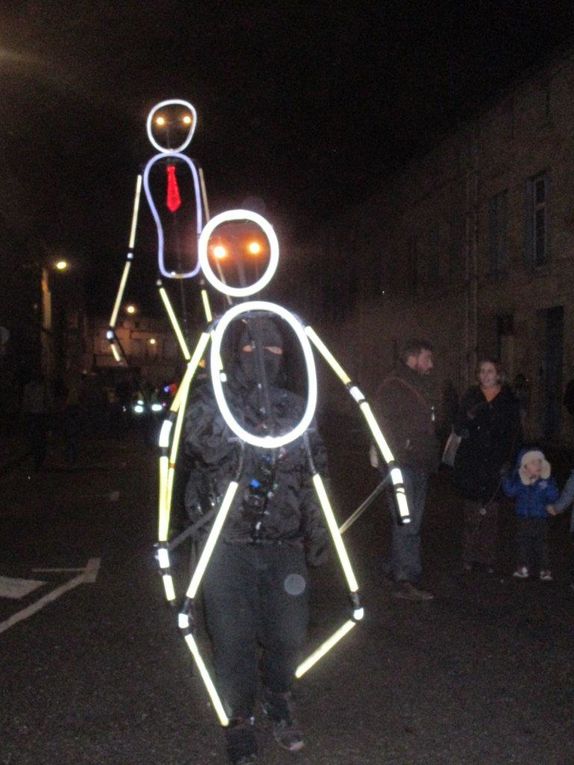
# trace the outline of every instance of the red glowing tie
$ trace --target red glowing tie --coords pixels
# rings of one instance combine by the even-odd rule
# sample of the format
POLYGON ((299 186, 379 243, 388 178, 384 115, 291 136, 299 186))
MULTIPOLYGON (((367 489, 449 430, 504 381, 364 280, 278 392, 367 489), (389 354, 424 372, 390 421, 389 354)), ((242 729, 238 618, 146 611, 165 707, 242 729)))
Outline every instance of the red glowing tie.
POLYGON ((169 210, 173 213, 175 213, 181 205, 181 200, 174 165, 167 165, 167 199, 166 203, 169 210))

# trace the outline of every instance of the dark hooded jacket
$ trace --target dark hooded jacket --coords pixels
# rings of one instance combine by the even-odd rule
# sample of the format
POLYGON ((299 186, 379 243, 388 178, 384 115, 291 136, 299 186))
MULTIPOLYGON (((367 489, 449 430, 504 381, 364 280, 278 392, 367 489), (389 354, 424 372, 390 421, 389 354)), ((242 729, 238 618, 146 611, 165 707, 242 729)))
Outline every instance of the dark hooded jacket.
MULTIPOLYGON (((264 449, 241 442, 226 424, 215 399, 211 383, 207 381, 190 398, 185 418, 183 438, 187 455, 194 463, 186 491, 186 508, 193 521, 199 520, 206 504, 198 500, 198 485, 210 491, 213 505, 217 508, 231 480, 235 478, 242 460, 237 493, 222 532, 222 539, 232 543, 260 543, 281 542, 305 547, 309 563, 321 563, 327 549, 327 532, 323 523, 323 514, 314 491, 309 464, 302 437, 278 449, 264 449)), ((263 403, 260 389, 251 381, 249 368, 237 365, 229 376, 226 392, 229 408, 244 428, 254 433, 261 429, 263 403)), ((299 396, 279 386, 270 379, 267 389, 270 415, 264 419, 271 421, 274 435, 289 432, 300 421, 305 409, 305 401, 299 396)), ((323 442, 313 426, 306 433, 317 472, 326 474, 326 456, 323 442)))
POLYGON ((518 401, 508 386, 503 386, 497 396, 488 402, 478 384, 470 387, 461 400, 459 411, 454 427, 461 440, 455 459, 453 476, 455 484, 465 498, 474 501, 485 502, 494 498, 500 487, 502 468, 513 459, 521 440, 521 430, 519 406, 518 401))
POLYGON ((434 410, 429 396, 425 377, 402 363, 382 381, 374 400, 375 412, 380 421, 383 432, 388 441, 394 456, 400 465, 407 466, 430 474, 438 468, 439 454, 434 422, 434 410))

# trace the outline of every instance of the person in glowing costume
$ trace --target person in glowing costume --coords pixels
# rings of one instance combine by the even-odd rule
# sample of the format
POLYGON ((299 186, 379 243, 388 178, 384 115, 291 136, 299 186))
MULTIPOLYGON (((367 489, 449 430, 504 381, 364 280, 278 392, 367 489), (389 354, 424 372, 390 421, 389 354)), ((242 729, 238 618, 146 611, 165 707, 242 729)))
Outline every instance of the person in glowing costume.
MULTIPOLYGON (((251 721, 253 707, 257 644, 260 640, 273 660, 264 666, 265 709, 273 721, 276 739, 292 752, 302 748, 302 735, 292 719, 290 689, 293 674, 299 679, 363 619, 356 578, 341 536, 367 507, 377 490, 339 528, 320 473, 324 464, 323 448, 313 426, 317 395, 317 379, 312 344, 350 392, 366 420, 379 453, 389 467, 388 479, 393 483, 400 517, 408 524, 409 516, 401 473, 364 397, 316 334, 282 306, 261 300, 246 300, 230 307, 199 339, 160 435, 159 538, 157 554, 167 601, 176 605, 176 578, 169 555, 188 535, 203 536, 201 549, 177 620, 226 734, 232 762, 251 763, 256 759, 256 743, 251 721), (305 557, 316 564, 326 555, 326 537, 334 547, 347 584, 352 609, 351 616, 310 655, 295 667, 305 632, 307 618, 305 557), (188 506, 199 518, 190 529, 170 539, 170 517, 179 446, 183 432, 187 452, 196 461, 195 479, 188 484, 188 506), (275 382, 283 353, 283 332, 277 333, 277 320, 295 336, 307 373, 307 401, 290 394, 275 382), (216 684, 211 677, 195 635, 194 599, 203 585, 208 607, 207 621, 215 647, 216 684), (226 370, 224 338, 245 321, 248 334, 242 337, 237 365, 226 370), (192 394, 192 405, 186 407, 190 385, 210 343, 209 370, 211 378, 192 394), (247 582, 268 576, 267 600, 249 599, 247 582), (279 630, 288 645, 272 644, 277 634, 267 621, 270 614, 280 621, 286 617, 289 627, 279 630), (207 504, 198 499, 197 483, 209 486, 207 504), (319 504, 328 532, 327 536, 316 512, 319 504), (244 614, 237 587, 250 606, 244 614), (237 681, 237 661, 244 666, 237 681)), ((202 273, 209 283, 230 298, 247 299, 269 283, 278 264, 278 241, 272 228, 262 216, 247 210, 231 210, 215 217, 203 228, 198 245, 202 273), (229 284, 217 259, 236 249, 234 259, 239 285, 229 284), (261 229, 262 246, 254 247, 236 232, 246 222, 261 229), (267 264, 261 274, 261 263, 255 265, 253 282, 248 284, 245 256, 267 252, 267 264)))
MULTIPOLYGON (((325 450, 314 425, 300 438, 278 449, 265 449, 240 442, 229 428, 220 411, 211 386, 202 384, 189 401, 183 434, 186 454, 194 459, 194 468, 187 486, 188 512, 195 523, 203 517, 196 497, 207 484, 218 506, 232 478, 241 473, 236 497, 202 583, 208 630, 213 644, 216 683, 230 721, 224 732, 231 763, 253 763, 257 752, 254 724, 260 645, 263 649, 262 664, 263 708, 272 723, 276 741, 285 749, 295 752, 303 747, 302 733, 294 719, 291 686, 306 636, 308 617, 308 577, 306 564, 319 565, 326 557, 329 543, 320 505, 315 496, 304 439, 308 439, 315 467, 323 474, 326 468, 325 450)), ((259 434, 281 435, 292 430, 303 414, 305 401, 282 386, 280 379, 283 363, 283 338, 271 318, 248 318, 241 336, 237 361, 229 374, 229 405, 235 416, 259 434)))

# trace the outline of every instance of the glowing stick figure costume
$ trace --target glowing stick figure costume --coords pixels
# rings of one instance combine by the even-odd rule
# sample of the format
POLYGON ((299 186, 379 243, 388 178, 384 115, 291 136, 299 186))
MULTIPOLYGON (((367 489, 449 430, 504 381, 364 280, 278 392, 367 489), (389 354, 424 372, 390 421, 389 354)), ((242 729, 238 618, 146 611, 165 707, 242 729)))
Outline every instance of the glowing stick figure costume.
MULTIPOLYGON (((204 682, 219 720, 224 727, 230 725, 229 697, 222 698, 197 642, 193 615, 195 599, 204 582, 210 583, 210 565, 220 566, 220 550, 227 542, 226 534, 237 525, 237 517, 248 500, 248 488, 262 483, 244 475, 248 462, 247 454, 254 452, 263 460, 266 453, 272 463, 297 449, 303 450, 311 489, 322 513, 324 524, 342 570, 348 591, 351 608, 348 618, 305 659, 294 667, 294 676, 300 678, 363 619, 358 583, 342 535, 365 509, 368 499, 339 527, 312 448, 314 415, 317 401, 317 381, 314 354, 315 349, 345 386, 363 414, 379 453, 388 465, 400 515, 404 523, 410 522, 401 472, 365 398, 313 329, 279 304, 250 298, 271 280, 278 263, 279 247, 274 230, 262 216, 247 210, 231 210, 215 217, 203 228, 199 241, 199 259, 204 276, 213 287, 224 294, 244 300, 230 308, 202 334, 188 364, 186 373, 160 435, 159 534, 158 557, 167 601, 176 605, 176 579, 169 555, 186 536, 210 525, 179 612, 178 623, 204 682), (175 472, 180 441, 190 412, 194 428, 196 423, 192 406, 186 415, 188 393, 199 363, 206 353, 210 340, 209 361, 211 380, 202 384, 204 393, 217 417, 216 437, 224 428, 231 437, 225 443, 236 452, 228 483, 218 493, 217 500, 209 516, 198 521, 191 530, 170 539, 170 520, 175 472), (271 321, 288 329, 306 368, 307 400, 297 410, 295 421, 289 421, 289 427, 265 426, 250 412, 240 412, 234 407, 231 375, 224 362, 227 336, 239 325, 246 325, 250 340, 242 349, 242 353, 252 349, 256 360, 257 390, 263 398, 256 411, 268 414, 273 411, 273 401, 267 381, 264 352, 275 352, 258 335, 258 323, 271 321), (249 221, 259 227, 267 240, 268 262, 267 269, 248 286, 242 278, 237 286, 226 284, 212 266, 214 245, 226 225, 249 221)), ((244 539, 246 545, 258 543, 258 525, 254 523, 251 539, 244 539)), ((268 522, 255 515, 255 521, 268 522)), ((192 427, 191 438, 196 437, 192 427)))
MULTIPOLYGON (((166 279, 184 280, 196 276, 201 269, 197 255, 197 242, 204 223, 204 215, 208 217, 207 201, 202 170, 197 168, 192 160, 182 153, 191 142, 197 123, 196 109, 189 102, 177 99, 159 102, 148 114, 146 128, 149 141, 159 152, 147 162, 143 174, 137 177, 127 257, 110 319, 107 337, 116 362, 126 362, 126 357, 116 333, 117 320, 133 260, 142 185, 156 226, 158 272, 166 279), (181 193, 190 185, 191 193, 181 193)), ((189 362, 190 354, 185 337, 163 284, 158 280, 159 293, 184 359, 189 362)), ((206 317, 211 320, 206 294, 202 294, 206 317)), ((181 293, 184 322, 186 317, 184 292, 182 288, 181 293)))

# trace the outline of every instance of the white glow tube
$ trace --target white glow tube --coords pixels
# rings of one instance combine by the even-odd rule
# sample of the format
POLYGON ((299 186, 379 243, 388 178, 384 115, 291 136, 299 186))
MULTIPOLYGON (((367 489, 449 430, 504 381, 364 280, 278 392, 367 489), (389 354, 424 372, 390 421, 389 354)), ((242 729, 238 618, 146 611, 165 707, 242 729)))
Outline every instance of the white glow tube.
POLYGON ((191 103, 187 101, 178 99, 173 99, 160 102, 152 108, 148 115, 146 123, 146 129, 148 138, 154 147, 163 154, 171 154, 182 151, 188 146, 192 139, 197 125, 197 114, 195 109, 191 103), (179 105, 183 106, 191 112, 192 118, 192 123, 188 134, 182 143, 173 149, 164 147, 155 140, 152 128, 154 115, 161 109, 172 105, 179 105))
POLYGON ((142 175, 138 173, 136 184, 136 188, 133 211, 129 242, 129 246, 130 252, 134 248, 138 216, 142 182, 142 175))
POLYGON ((162 580, 164 587, 166 598, 169 602, 175 601, 176 597, 173 581, 171 574, 166 573, 162 575, 162 580))
POLYGON ((302 325, 294 315, 280 305, 263 301, 249 301, 244 303, 240 303, 227 310, 218 322, 213 334, 210 360, 211 376, 215 397, 220 411, 227 425, 241 440, 258 447, 269 449, 278 448, 294 441, 304 433, 311 423, 315 412, 317 399, 317 378, 313 352, 302 325), (229 407, 223 391, 222 379, 223 375, 219 372, 220 366, 220 349, 224 334, 231 321, 249 311, 260 311, 276 314, 291 326, 301 345, 306 364, 308 384, 308 395, 306 409, 299 423, 288 433, 278 436, 257 436, 243 428, 234 417, 229 407))
POLYGON ((163 449, 168 448, 170 440, 170 436, 173 423, 170 419, 165 419, 162 424, 158 440, 158 446, 163 449))
MULTIPOLYGON (((149 186, 149 177, 151 169, 157 161, 166 161, 166 153, 160 153, 149 160, 144 170, 143 183, 147 200, 156 225, 158 248, 158 269, 165 278, 192 278, 199 272, 200 268, 199 258, 195 267, 190 271, 179 273, 165 269, 164 248, 165 244, 163 226, 149 186)), ((200 194, 198 173, 193 162, 187 156, 177 153, 170 153, 170 158, 176 158, 187 164, 192 174, 196 205, 196 234, 198 237, 202 227, 202 208, 200 194)))
POLYGON ((351 379, 316 333, 310 326, 306 326, 305 331, 307 335, 324 358, 344 384, 347 385, 351 380, 351 379))
POLYGON ((345 636, 352 629, 356 626, 356 621, 350 620, 346 622, 328 639, 314 652, 298 666, 295 672, 295 677, 299 679, 345 636))
POLYGON ((182 353, 186 361, 190 361, 191 355, 184 336, 168 296, 164 287, 162 285, 159 289, 160 296, 163 302, 167 312, 182 353))
POLYGON ((201 655, 195 639, 191 633, 185 634, 185 640, 192 654, 212 703, 217 716, 222 726, 227 726, 229 723, 229 719, 226 714, 216 689, 201 655))
POLYGON ((189 599, 193 600, 212 554, 214 548, 222 529, 239 484, 235 481, 231 481, 228 487, 220 508, 216 516, 203 550, 192 577, 186 594, 189 599))
POLYGON ((218 214, 207 223, 201 232, 198 246, 199 262, 206 279, 220 292, 226 295, 238 297, 246 297, 260 291, 270 282, 277 268, 279 257, 279 244, 273 228, 264 217, 252 211, 241 209, 237 209, 218 214), (251 285, 243 287, 233 287, 226 284, 215 274, 209 261, 208 252, 209 240, 215 228, 225 222, 234 221, 243 221, 249 220, 257 224, 264 232, 269 242, 270 250, 269 261, 266 269, 258 280, 251 285))
POLYGON ((332 537, 346 578, 349 589, 352 593, 358 591, 358 585, 344 544, 340 533, 320 474, 316 473, 313 476, 313 482, 320 502, 332 537))
POLYGON ((125 264, 113 309, 109 325, 110 327, 115 328, 117 318, 125 287, 131 266, 132 261, 129 257, 129 253, 125 264))
POLYGON ((168 456, 161 456, 159 459, 159 490, 158 488, 159 512, 158 536, 159 542, 166 542, 168 537, 169 530, 170 510, 166 503, 167 492, 168 456))

